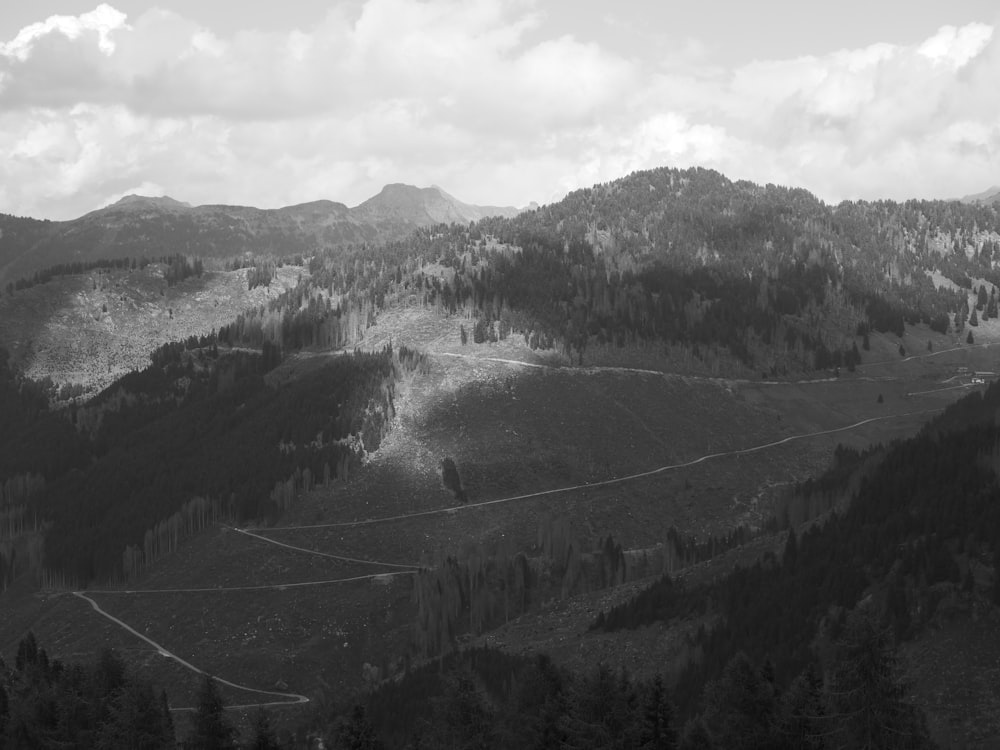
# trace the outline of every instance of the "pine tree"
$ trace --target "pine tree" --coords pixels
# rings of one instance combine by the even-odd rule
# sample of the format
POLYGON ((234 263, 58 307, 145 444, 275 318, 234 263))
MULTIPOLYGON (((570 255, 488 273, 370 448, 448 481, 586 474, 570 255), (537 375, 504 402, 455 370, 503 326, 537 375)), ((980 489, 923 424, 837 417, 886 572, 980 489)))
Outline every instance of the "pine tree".
POLYGON ((706 707, 703 716, 703 721, 710 738, 715 746, 729 750, 754 749, 768 747, 775 741, 776 697, 773 683, 753 667, 747 656, 741 651, 728 663, 719 679, 706 687, 704 697, 706 707))
POLYGON ((993 587, 992 591, 993 595, 993 600, 995 604, 1000 605, 1000 542, 995 547, 993 557, 994 574, 993 581, 993 587))
POLYGON ((280 750, 280 746, 271 726, 268 715, 263 706, 259 707, 254 722, 254 738, 252 744, 249 746, 251 750, 280 750))
POLYGON ((171 738, 172 743, 175 736, 175 728, 172 715, 169 706, 167 695, 165 690, 161 690, 160 695, 160 699, 161 711, 164 718, 164 733, 171 738))
POLYGON ((206 674, 198 695, 198 702, 193 722, 194 726, 186 742, 187 747, 199 750, 228 750, 236 747, 234 738, 235 730, 224 716, 224 704, 213 679, 206 674))
POLYGON ((485 750, 493 745, 493 718, 488 706, 478 691, 470 674, 458 674, 447 686, 443 697, 437 702, 432 729, 440 746, 465 748, 469 750, 485 750))
POLYGON ((380 750, 384 747, 368 717, 364 707, 358 703, 352 710, 349 718, 340 725, 337 734, 337 747, 343 750, 380 750))
POLYGON ((827 733, 825 704, 822 681, 811 662, 805 669, 791 684, 781 701, 779 725, 779 732, 789 746, 806 750, 820 750, 825 747, 824 738, 827 733))
POLYGON ((788 535, 782 559, 782 565, 787 570, 794 570, 798 555, 798 546, 797 539, 794 527, 789 529, 788 535))
POLYGON ((33 632, 29 631, 25 637, 19 643, 15 659, 15 667, 17 671, 22 671, 29 666, 37 663, 38 657, 38 649, 36 640, 33 632))
POLYGON ((618 680, 608 665, 600 664, 593 675, 581 678, 573 685, 572 696, 568 712, 563 721, 563 726, 566 736, 564 747, 582 750, 612 747, 617 739, 625 738, 634 739, 638 729, 635 696, 624 675, 618 680))
POLYGON ((103 723, 98 733, 97 750, 116 750, 120 748, 133 748, 137 750, 158 750, 175 746, 169 715, 164 716, 162 706, 149 683, 128 681, 118 690, 110 703, 108 720, 103 723))
POLYGON ((0 684, 0 737, 3 737, 7 724, 9 713, 9 700, 6 690, 2 684, 0 684))
POLYGON ((868 613, 860 612, 851 616, 841 639, 837 645, 828 691, 832 712, 837 718, 832 722, 837 746, 915 750, 932 747, 923 716, 917 708, 905 700, 906 686, 902 681, 898 658, 888 629, 880 627, 868 613))
POLYGON ((674 725, 674 712, 668 692, 661 676, 657 675, 650 685, 644 703, 638 740, 638 750, 674 750, 677 746, 677 734, 674 725))

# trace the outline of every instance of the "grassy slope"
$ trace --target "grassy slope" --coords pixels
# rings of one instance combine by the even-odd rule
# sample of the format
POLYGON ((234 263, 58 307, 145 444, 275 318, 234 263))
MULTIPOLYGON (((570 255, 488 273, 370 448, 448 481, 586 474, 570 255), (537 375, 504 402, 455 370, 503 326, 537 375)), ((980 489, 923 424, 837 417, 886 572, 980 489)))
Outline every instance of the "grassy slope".
MULTIPOLYGON (((282 525, 346 521, 443 508, 455 504, 436 474, 441 458, 455 458, 472 503, 627 474, 720 451, 753 446, 803 432, 840 427, 876 415, 905 413, 940 407, 964 394, 967 388, 909 397, 905 394, 965 383, 972 377, 958 369, 990 370, 997 350, 933 340, 936 351, 958 345, 958 351, 904 362, 891 339, 874 338, 870 361, 885 361, 829 382, 779 384, 672 377, 638 373, 531 369, 484 359, 490 357, 565 366, 553 353, 534 353, 512 340, 494 345, 459 345, 459 318, 444 319, 422 309, 388 313, 366 339, 368 347, 406 343, 438 354, 461 353, 478 359, 435 356, 430 374, 415 376, 400 387, 394 429, 365 469, 345 483, 311 492, 282 520, 282 525)), ((767 486, 811 475, 825 465, 837 441, 859 445, 914 433, 920 417, 876 422, 854 431, 789 443, 741 457, 728 457, 625 484, 361 527, 269 533, 274 539, 330 553, 408 563, 440 547, 454 553, 472 541, 494 542, 503 535, 525 550, 534 546, 538 524, 553 515, 568 514, 578 535, 591 541, 610 531, 629 548, 659 542, 671 523, 687 533, 722 532, 742 521, 757 521, 767 514, 767 486)), ((367 582, 259 592, 97 595, 102 606, 186 659, 236 682, 267 689, 282 679, 290 690, 325 700, 361 686, 364 663, 387 667, 383 654, 404 655, 413 611, 405 578, 386 586, 367 582)), ((136 588, 193 588, 322 580, 385 570, 373 566, 347 564, 277 547, 226 530, 205 532, 153 568, 136 588)), ((23 594, 17 617, 0 623, 0 650, 8 658, 29 625, 59 657, 92 652, 109 638, 170 689, 175 705, 190 700, 197 680, 105 623, 82 602, 66 597, 44 599, 23 594)), ((676 635, 654 629, 613 638, 581 635, 604 597, 620 597, 621 591, 554 606, 549 615, 534 616, 533 636, 509 640, 514 648, 551 648, 558 654, 632 664, 644 653, 676 654, 676 635), (537 635, 550 631, 563 640, 537 635)), ((283 365, 272 377, 287 377, 308 366, 313 354, 283 365)), ((913 350, 926 354, 927 331, 908 332, 913 350)))

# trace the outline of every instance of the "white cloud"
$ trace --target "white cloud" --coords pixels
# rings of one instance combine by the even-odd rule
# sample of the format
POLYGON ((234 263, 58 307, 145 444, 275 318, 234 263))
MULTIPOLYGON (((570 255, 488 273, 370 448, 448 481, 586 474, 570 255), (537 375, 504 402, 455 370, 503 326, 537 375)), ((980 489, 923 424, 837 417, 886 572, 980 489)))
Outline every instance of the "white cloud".
POLYGON ((915 46, 882 43, 825 55, 756 61, 728 71, 664 52, 659 58, 621 57, 593 41, 542 33, 543 5, 506 0, 367 0, 352 13, 338 5, 314 28, 278 33, 248 31, 222 36, 170 11, 152 10, 130 19, 106 4, 78 17, 55 17, 28 27, 0 48, 0 211, 47 216, 72 216, 145 186, 191 202, 236 202, 273 206, 325 197, 356 204, 391 180, 441 185, 467 202, 522 204, 639 169, 665 165, 705 165, 735 177, 802 185, 827 198, 961 194, 998 181, 1000 173, 1000 100, 994 89, 1000 74, 1000 47, 990 26, 943 27, 915 46))
POLYGON ((948 25, 943 27, 934 35, 921 44, 916 52, 933 62, 951 67, 955 69, 962 67, 979 54, 990 41, 993 34, 992 27, 979 23, 973 23, 960 28, 948 25))
POLYGON ((125 23, 126 15, 106 4, 101 4, 95 10, 76 17, 61 15, 52 16, 42 22, 32 24, 22 29, 12 41, 0 44, 0 55, 16 59, 23 62, 30 56, 39 40, 57 33, 71 40, 76 40, 88 31, 97 35, 97 47, 104 54, 110 56, 115 52, 115 44, 112 38, 112 32, 128 27, 125 23))

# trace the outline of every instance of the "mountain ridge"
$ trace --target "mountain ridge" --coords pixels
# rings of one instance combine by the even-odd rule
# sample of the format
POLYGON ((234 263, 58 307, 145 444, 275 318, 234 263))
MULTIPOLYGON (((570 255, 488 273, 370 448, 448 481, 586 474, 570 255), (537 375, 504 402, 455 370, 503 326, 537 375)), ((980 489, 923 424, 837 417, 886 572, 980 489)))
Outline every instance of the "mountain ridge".
POLYGON ((193 205, 167 196, 126 195, 116 202, 67 221, 49 221, 0 214, 0 285, 55 265, 125 257, 155 257, 179 253, 209 257, 230 257, 252 252, 286 257, 311 253, 317 249, 355 243, 401 239, 417 228, 452 222, 465 224, 491 216, 512 217, 522 210, 514 207, 479 206, 462 202, 438 187, 421 188, 394 182, 358 206, 350 207, 340 202, 324 199, 270 209, 226 204, 193 205))
POLYGON ((959 200, 964 203, 993 203, 1000 202, 1000 185, 994 185, 981 192, 964 196, 959 200))

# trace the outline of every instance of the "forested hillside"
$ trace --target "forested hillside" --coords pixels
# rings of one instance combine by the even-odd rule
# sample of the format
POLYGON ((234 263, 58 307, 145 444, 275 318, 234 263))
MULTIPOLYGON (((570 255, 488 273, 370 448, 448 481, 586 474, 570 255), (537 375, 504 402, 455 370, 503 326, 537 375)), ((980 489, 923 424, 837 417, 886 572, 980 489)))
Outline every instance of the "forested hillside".
POLYGON ((44 568, 49 580, 83 583, 133 577, 159 556, 175 549, 180 540, 214 521, 275 518, 300 490, 346 477, 366 451, 376 450, 392 419, 394 386, 397 379, 422 365, 422 355, 408 350, 333 356, 303 376, 269 385, 263 376, 281 360, 277 352, 265 344, 263 355, 219 348, 213 338, 158 349, 149 368, 125 377, 87 404, 52 414, 28 382, 7 378, 5 389, 13 416, 21 418, 4 434, 12 448, 4 453, 5 572, 24 572, 14 564, 16 541, 37 528, 44 530, 44 568))
POLYGON ((676 698, 682 717, 703 715, 705 728, 712 734, 711 701, 707 686, 723 678, 740 653, 757 665, 767 664, 770 677, 781 690, 795 689, 794 677, 809 673, 817 686, 830 674, 830 646, 841 638, 856 609, 864 610, 885 643, 900 642, 916 637, 947 609, 970 610, 978 606, 1000 605, 1000 435, 995 418, 1000 407, 1000 386, 994 384, 983 394, 970 394, 932 422, 915 438, 886 447, 862 460, 845 455, 828 476, 798 491, 827 492, 850 487, 855 473, 864 474, 847 510, 799 534, 791 528, 782 559, 770 557, 749 568, 741 568, 712 586, 687 588, 666 577, 631 601, 599 616, 595 628, 611 631, 692 616, 709 617, 711 624, 701 628, 689 645, 692 656, 676 687, 676 698))
POLYGON ((534 348, 558 348, 579 362, 609 362, 640 350, 660 367, 709 369, 775 375, 817 368, 853 367, 862 360, 870 331, 902 333, 904 324, 925 324, 935 331, 957 333, 997 314, 998 252, 1000 248, 1000 211, 996 206, 935 201, 824 204, 803 190, 731 181, 712 171, 659 169, 569 194, 563 201, 509 218, 488 218, 471 225, 440 225, 416 231, 405 241, 347 249, 350 266, 341 250, 314 256, 314 290, 346 282, 355 290, 378 274, 382 280, 367 286, 373 311, 384 305, 393 282, 445 311, 473 316, 467 338, 478 342, 502 339, 515 332, 534 348))
POLYGON ((721 345, 740 363, 761 371, 849 364, 857 357, 853 339, 873 329, 901 333, 904 322, 925 323, 937 330, 961 330, 970 313, 963 290, 986 286, 980 316, 999 277, 993 263, 1000 246, 1000 213, 996 206, 926 201, 824 204, 803 190, 730 181, 713 171, 657 169, 570 194, 562 201, 508 220, 492 219, 479 223, 475 231, 521 249, 467 275, 478 305, 486 315, 499 315, 504 305, 530 312, 569 350, 585 358, 588 348, 634 343, 681 344, 692 350, 721 345), (935 271, 951 281, 947 288, 936 287, 930 276, 935 271))
MULTIPOLYGON (((276 519, 300 491, 347 478, 388 433, 400 379, 429 365, 424 355, 406 347, 364 344, 370 328, 385 311, 419 307, 449 318, 446 351, 518 337, 559 364, 624 364, 672 372, 773 378, 816 369, 854 368, 866 360, 873 331, 901 335, 907 323, 954 335, 998 315, 1000 206, 938 202, 824 204, 802 190, 730 181, 712 171, 659 169, 573 193, 558 203, 512 217, 430 226, 389 242, 307 240, 279 248, 255 244, 229 264, 247 268, 246 285, 269 287, 284 253, 302 254, 303 270, 214 332, 158 348, 144 370, 131 373, 94 398, 57 411, 49 406, 61 384, 28 381, 0 352, 0 490, 0 571, 4 585, 31 570, 56 586, 133 581, 151 564, 211 523, 276 519), (376 351, 347 353, 361 343, 376 351)), ((421 733, 438 744, 578 746, 589 737, 626 737, 635 748, 677 737, 692 747, 732 747, 736 738, 754 737, 753 746, 830 747, 883 740, 864 734, 863 707, 842 697, 865 693, 887 727, 922 748, 927 733, 901 688, 894 648, 923 633, 942 607, 988 608, 1000 602, 1000 427, 1000 386, 959 402, 910 441, 862 451, 840 449, 829 473, 788 490, 776 522, 789 528, 785 551, 698 587, 667 578, 593 622, 595 632, 613 633, 654 623, 694 622, 669 685, 599 670, 578 674, 501 655, 447 656, 462 641, 541 607, 542 600, 607 587, 740 545, 752 532, 734 527, 726 538, 695 539, 673 529, 658 557, 626 550, 602 527, 584 545, 556 522, 542 528, 533 555, 509 545, 468 545, 460 556, 441 553, 414 577, 415 656, 454 659, 466 671, 443 679, 416 672, 403 685, 376 693, 353 727, 401 745, 421 733), (384 707, 406 692, 423 693, 430 722, 392 715, 384 707), (874 686, 847 666, 861 654, 884 679, 874 686), (458 716, 472 717, 478 734, 463 735, 458 716)), ((193 236, 164 227, 167 278, 199 273, 202 263, 184 250, 193 236)), ((26 279, 23 286, 120 260, 59 265, 26 279)), ((29 220, 11 220, 12 231, 40 237, 51 229, 29 220)), ((312 204, 282 217, 296 227, 303 216, 341 209, 312 204)), ((247 242, 219 223, 219 244, 247 242)), ((187 216, 187 208, 167 205, 165 216, 187 216)), ((131 204, 118 212, 162 209, 131 204)))
POLYGON ((165 693, 155 690, 151 683, 126 666, 120 657, 110 650, 101 651, 94 664, 69 664, 50 658, 45 648, 37 643, 30 631, 19 644, 15 660, 9 668, 0 660, 0 744, 8 748, 61 747, 96 748, 167 748, 176 746, 174 725, 165 693))
MULTIPOLYGON (((782 556, 769 554, 755 564, 704 584, 688 585, 667 576, 631 600, 599 616, 592 629, 611 634, 659 623, 694 623, 679 662, 647 665, 662 677, 638 679, 601 665, 577 673, 555 666, 546 656, 529 657, 486 649, 459 649, 394 683, 385 684, 363 700, 366 707, 343 715, 339 732, 364 731, 393 747, 460 744, 482 747, 612 747, 753 748, 933 747, 923 713, 915 704, 899 647, 965 612, 994 623, 1000 599, 1000 384, 957 402, 913 438, 861 453, 842 449, 828 474, 794 488, 793 494, 851 492, 851 506, 803 529, 789 529, 782 556)), ((456 599, 475 601, 484 575, 467 564, 460 575, 469 580, 469 590, 456 599)), ((999 728, 989 720, 970 729, 973 736, 988 737, 999 728)), ((522 594, 516 582, 507 583, 513 601, 522 594)), ((436 568, 447 578, 448 563, 436 568)), ((607 561, 616 555, 610 542, 607 561)))

